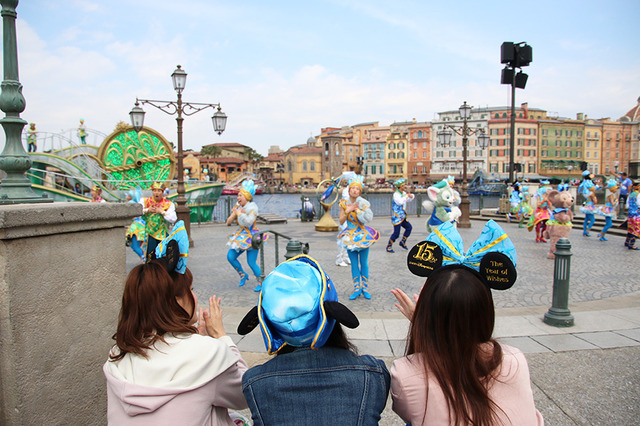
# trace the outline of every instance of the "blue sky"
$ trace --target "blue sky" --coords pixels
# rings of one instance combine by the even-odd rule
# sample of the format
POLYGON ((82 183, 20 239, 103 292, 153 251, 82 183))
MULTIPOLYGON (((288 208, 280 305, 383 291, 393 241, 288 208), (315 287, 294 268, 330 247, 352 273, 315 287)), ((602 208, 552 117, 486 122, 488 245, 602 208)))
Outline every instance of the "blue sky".
MULTIPOLYGON (((265 156, 271 144, 286 149, 320 133, 321 127, 335 127, 373 121, 383 125, 406 120, 431 121, 439 111, 455 109, 465 100, 473 106, 501 106, 510 104, 510 86, 500 85, 500 45, 505 41, 525 41, 533 47, 533 63, 524 70, 530 75, 526 89, 516 91, 516 100, 561 116, 574 118, 580 111, 592 118, 618 118, 635 105, 640 93, 640 37, 637 25, 640 15, 638 0, 513 2, 509 1, 458 1, 454 2, 396 1, 307 1, 127 0, 65 0, 23 0, 18 6, 17 34, 20 76, 27 107, 21 118, 37 124, 40 131, 56 132, 77 127, 79 118, 84 118, 88 127, 109 134, 119 120, 127 122, 136 97, 175 101, 170 75, 179 63, 188 74, 183 100, 195 102, 220 103, 230 119, 222 136, 213 133, 210 109, 184 119, 184 147, 198 150, 202 145, 217 142, 238 142, 252 147, 265 156)), ((147 106, 145 124, 176 142, 175 118, 147 106)))

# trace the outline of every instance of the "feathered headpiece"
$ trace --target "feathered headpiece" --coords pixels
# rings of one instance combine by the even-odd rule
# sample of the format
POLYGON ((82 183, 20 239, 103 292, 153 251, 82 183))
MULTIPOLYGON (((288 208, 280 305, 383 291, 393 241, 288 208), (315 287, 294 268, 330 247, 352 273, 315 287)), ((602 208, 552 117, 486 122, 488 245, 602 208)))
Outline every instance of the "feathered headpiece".
POLYGON ((91 188, 91 190, 97 192, 97 193, 101 193, 102 192, 102 188, 97 185, 93 185, 91 188))
POLYGON ((353 186, 354 185, 358 185, 362 191, 364 187, 363 183, 364 181, 364 176, 355 174, 349 181, 349 187, 353 186))
POLYGON ((399 188, 406 183, 406 179, 404 178, 400 178, 402 179, 399 179, 394 182, 394 186, 397 188, 399 188))
POLYGON ((616 189, 617 191, 618 184, 616 180, 614 179, 609 179, 606 184, 608 189, 613 192, 615 192, 616 189), (612 188, 616 188, 615 190, 612 188))
POLYGON ((557 190, 560 192, 564 191, 568 191, 570 186, 568 183, 562 183, 558 184, 557 190))
POLYGON ((357 317, 345 306, 339 303, 335 286, 317 261, 306 255, 299 255, 280 264, 266 277, 263 283, 257 306, 251 309, 240 323, 237 330, 239 335, 246 335, 259 325, 262 333, 266 349, 269 354, 274 354, 287 344, 296 347, 309 347, 316 350, 324 345, 332 332, 336 321, 350 328, 356 328, 359 324, 357 317))
POLYGON ((252 200, 256 190, 254 181, 250 179, 249 179, 242 181, 241 187, 238 191, 248 200, 246 201, 250 201, 252 200))
POLYGON ((159 182, 155 182, 153 183, 152 183, 151 187, 152 191, 154 189, 160 189, 164 191, 165 189, 165 185, 163 183, 159 182))
POLYGON ((465 268, 471 270, 490 288, 498 290, 505 290, 513 286, 517 278, 516 266, 517 262, 516 250, 512 242, 502 228, 494 221, 490 219, 484 227, 480 236, 465 253, 462 239, 455 226, 450 221, 435 228, 424 241, 419 243, 411 249, 407 257, 407 264, 410 271, 416 275, 424 277, 428 277, 441 268, 465 268))

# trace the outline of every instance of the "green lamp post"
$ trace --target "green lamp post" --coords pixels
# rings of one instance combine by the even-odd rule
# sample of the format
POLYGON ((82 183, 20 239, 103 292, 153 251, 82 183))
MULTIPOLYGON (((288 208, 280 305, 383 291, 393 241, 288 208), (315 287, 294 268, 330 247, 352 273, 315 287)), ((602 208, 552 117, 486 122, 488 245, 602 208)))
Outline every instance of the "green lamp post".
POLYGON ((28 123, 19 116, 25 109, 25 100, 22 94, 22 86, 19 81, 17 53, 17 42, 15 21, 17 16, 16 9, 19 0, 0 0, 3 25, 3 61, 4 79, 1 84, 0 101, 0 108, 6 115, 0 121, 5 133, 6 138, 4 150, 0 156, 0 167, 6 174, 0 185, 0 204, 34 203, 53 202, 52 199, 39 197, 31 188, 31 184, 24 173, 31 168, 32 162, 24 149, 21 139, 22 129, 28 123))

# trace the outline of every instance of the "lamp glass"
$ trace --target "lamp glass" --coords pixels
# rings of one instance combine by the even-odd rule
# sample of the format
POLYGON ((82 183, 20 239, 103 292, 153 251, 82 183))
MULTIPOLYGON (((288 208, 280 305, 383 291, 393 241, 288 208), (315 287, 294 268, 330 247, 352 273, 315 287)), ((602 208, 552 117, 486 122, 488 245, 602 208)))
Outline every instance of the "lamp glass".
POLYGON ((183 70, 182 70, 180 65, 178 65, 176 70, 171 75, 173 83, 174 89, 176 92, 180 93, 184 90, 186 83, 187 73, 183 70))
POLYGON ((131 121, 133 127, 136 132, 140 131, 143 128, 145 112, 139 105, 137 101, 134 107, 129 114, 131 121))
POLYGON ((221 111, 219 107, 218 108, 218 109, 214 115, 213 114, 212 120, 215 133, 216 131, 219 135, 224 131, 226 127, 227 117, 225 113, 221 111))
POLYGON ((490 138, 486 133, 482 132, 480 132, 477 138, 477 144, 483 149, 485 149, 489 144, 490 138))
POLYGON ((437 133, 439 145, 443 147, 448 147, 450 144, 452 133, 450 130, 444 130, 440 131, 437 133))
POLYGON ((470 117, 470 113, 472 108, 471 106, 467 105, 466 100, 461 107, 460 105, 459 112, 462 119, 467 119, 470 117))

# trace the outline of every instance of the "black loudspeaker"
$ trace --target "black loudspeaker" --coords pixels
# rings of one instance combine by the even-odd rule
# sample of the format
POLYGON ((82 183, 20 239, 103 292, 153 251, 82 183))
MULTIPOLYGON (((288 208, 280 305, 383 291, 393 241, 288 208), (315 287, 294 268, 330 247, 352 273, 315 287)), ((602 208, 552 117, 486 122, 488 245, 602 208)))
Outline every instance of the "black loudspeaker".
POLYGON ((522 172, 522 167, 521 163, 514 163, 514 171, 517 172, 522 172))
MULTIPOLYGON (((505 64, 513 62, 515 59, 515 52, 514 43, 512 42, 504 42, 501 46, 501 63, 505 64)), ((502 83, 505 84, 507 83, 502 83)))
POLYGON ((518 72, 515 77, 515 87, 518 88, 524 89, 525 88, 528 77, 528 75, 527 74, 522 72, 518 72))
POLYGON ((520 67, 528 66, 532 60, 532 47, 525 44, 521 46, 516 46, 515 50, 516 50, 515 66, 520 67))
POLYGON ((584 162, 584 161, 580 163, 580 170, 583 171, 587 170, 587 162, 584 162))
POLYGON ((502 70, 501 77, 501 84, 507 84, 512 85, 513 81, 514 70, 510 68, 507 67, 502 70))

